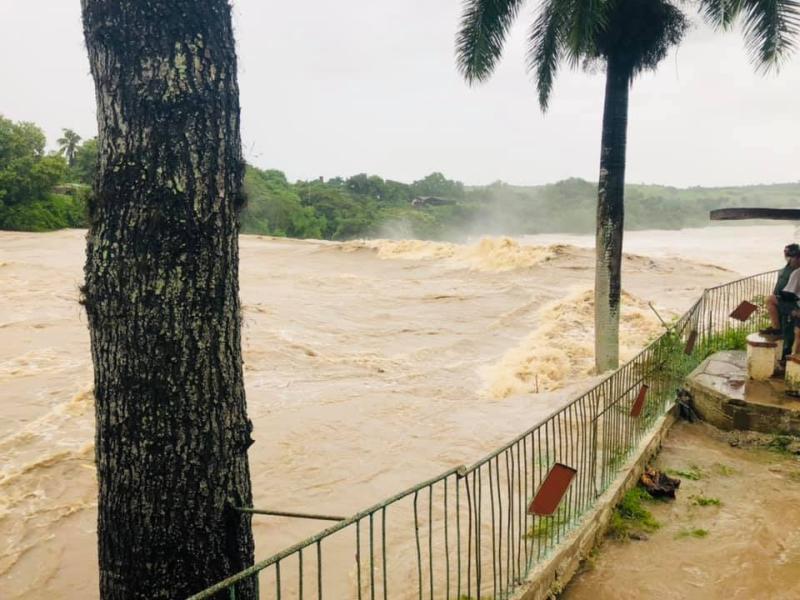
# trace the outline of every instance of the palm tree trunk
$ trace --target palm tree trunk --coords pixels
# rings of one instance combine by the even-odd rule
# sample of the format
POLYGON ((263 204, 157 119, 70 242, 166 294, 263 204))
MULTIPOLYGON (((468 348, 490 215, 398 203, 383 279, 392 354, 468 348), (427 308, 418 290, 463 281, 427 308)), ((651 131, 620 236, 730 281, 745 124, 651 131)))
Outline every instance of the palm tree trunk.
MULTIPOLYGON (((252 505, 247 449, 251 442, 243 384, 238 287, 238 213, 244 163, 241 154, 235 48, 228 0, 82 0, 84 31, 97 98, 99 160, 88 237, 83 294, 91 337, 96 403, 96 459, 98 482, 98 542, 101 596, 102 600, 181 599, 253 563, 253 543, 250 519, 232 508, 252 505)), ((236 598, 255 598, 252 582, 237 587, 236 598)))
POLYGON ((595 316, 595 363, 597 372, 603 372, 617 367, 619 362, 619 329, 621 282, 621 268, 624 216, 624 191, 628 103, 630 82, 629 71, 614 60, 608 61, 602 134, 596 229, 595 316))

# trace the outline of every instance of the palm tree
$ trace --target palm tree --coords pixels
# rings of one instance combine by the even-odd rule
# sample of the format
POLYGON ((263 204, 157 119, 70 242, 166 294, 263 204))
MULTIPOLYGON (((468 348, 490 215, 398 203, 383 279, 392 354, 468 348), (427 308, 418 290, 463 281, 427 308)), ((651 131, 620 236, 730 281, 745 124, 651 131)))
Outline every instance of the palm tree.
POLYGON ((701 0, 701 9, 705 17, 711 24, 723 29, 730 29, 740 16, 743 20, 743 31, 747 48, 756 67, 763 70, 767 70, 778 67, 795 47, 796 41, 800 34, 800 2, 796 0, 701 0))
MULTIPOLYGON (((681 41, 688 23, 682 11, 670 0, 543 0, 529 36, 528 66, 536 81, 540 107, 546 110, 557 70, 563 61, 572 66, 605 66, 606 78, 597 209, 595 293, 595 361, 597 372, 617 367, 621 282, 621 265, 624 216, 624 181, 629 88, 635 76, 644 70, 655 69, 671 47, 681 41)), ((457 41, 457 56, 459 69, 469 83, 484 81, 490 76, 501 54, 505 37, 522 4, 522 0, 467 0, 457 41)))
POLYGON ((63 154, 67 160, 69 167, 74 165, 78 145, 82 138, 77 133, 70 129, 65 128, 63 131, 63 136, 56 141, 59 146, 59 153, 63 154))

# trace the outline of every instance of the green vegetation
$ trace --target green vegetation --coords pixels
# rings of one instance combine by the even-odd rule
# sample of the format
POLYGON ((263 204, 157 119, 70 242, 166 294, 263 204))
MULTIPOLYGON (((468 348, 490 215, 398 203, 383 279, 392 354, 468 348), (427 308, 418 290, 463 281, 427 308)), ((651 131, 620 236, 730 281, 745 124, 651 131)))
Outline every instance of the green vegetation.
POLYGON ((718 498, 699 496, 695 496, 691 498, 693 504, 699 506, 720 506, 721 502, 718 498))
POLYGON ((700 528, 688 528, 680 531, 676 536, 677 539, 681 539, 690 537, 697 538, 704 538, 708 536, 709 532, 708 530, 700 528))
POLYGON ((774 435, 766 445, 767 449, 780 454, 792 456, 798 453, 798 449, 800 449, 800 438, 790 435, 774 435))
POLYGON ((632 533, 639 532, 651 532, 657 530, 661 525, 644 505, 644 503, 654 501, 653 497, 642 487, 636 486, 627 492, 614 510, 609 526, 608 536, 622 540, 629 539, 632 533))
POLYGON ((715 470, 719 475, 726 476, 730 476, 734 475, 738 473, 738 471, 732 467, 719 463, 713 465, 715 470))
MULTIPOLYGON (((351 177, 289 183, 281 172, 248 167, 245 182, 248 203, 242 215, 242 232, 306 238, 342 239, 358 237, 381 237, 458 240, 471 235, 518 235, 548 233, 588 234, 594 230, 597 185, 578 178, 541 186, 521 187, 497 182, 487 186, 466 187, 436 172, 410 185, 363 174, 351 177), (444 201, 441 205, 436 200, 413 204, 414 198, 427 196, 444 201)), ((710 226, 709 211, 716 208, 751 206, 793 207, 800 190, 800 183, 734 188, 700 188, 680 189, 661 186, 631 185, 626 187, 626 230, 675 229, 710 226)), ((745 342, 742 335, 736 346, 745 342)))
MULTIPOLYGON (((283 172, 247 166, 244 185, 247 202, 241 216, 242 232, 287 237, 341 240, 362 237, 381 237, 460 240, 469 235, 518 235, 544 233, 592 233, 595 219, 597 184, 575 178, 548 185, 523 187, 496 182, 487 186, 468 187, 437 172, 408 184, 363 174, 322 180, 289 182, 283 172)), ((82 141, 74 132, 65 129, 58 153, 46 154, 44 133, 33 123, 15 123, 0 116, 0 229, 43 231, 66 227, 86 227, 84 214, 96 168, 97 143, 94 138, 82 141)), ((626 229, 670 229, 709 226, 708 213, 711 209, 740 206, 790 207, 800 193, 800 183, 736 188, 699 188, 681 189, 651 185, 630 185, 626 187, 626 229)), ((736 339, 715 341, 729 347, 744 347, 744 332, 730 332, 736 339)), ((711 352, 708 342, 702 349, 711 352)))
POLYGON ((697 465, 691 465, 688 469, 680 470, 669 469, 667 472, 672 475, 675 475, 679 477, 694 481, 696 481, 704 478, 705 475, 697 465))
POLYGON ((562 504, 553 516, 545 517, 538 517, 533 526, 531 526, 525 536, 530 539, 547 539, 555 535, 560 527, 568 523, 566 507, 562 504))
MULTIPOLYGON (((64 157, 57 154, 46 154, 45 149, 46 141, 43 131, 32 123, 13 122, 0 116, 0 229, 43 231, 68 227, 82 227, 86 225, 85 208, 89 195, 89 187, 80 183, 72 185, 59 185, 70 179, 81 182, 87 181, 74 177, 64 157)), ((77 141, 71 134, 69 139, 62 139, 77 169, 80 160, 85 161, 86 148, 77 145, 77 141)))

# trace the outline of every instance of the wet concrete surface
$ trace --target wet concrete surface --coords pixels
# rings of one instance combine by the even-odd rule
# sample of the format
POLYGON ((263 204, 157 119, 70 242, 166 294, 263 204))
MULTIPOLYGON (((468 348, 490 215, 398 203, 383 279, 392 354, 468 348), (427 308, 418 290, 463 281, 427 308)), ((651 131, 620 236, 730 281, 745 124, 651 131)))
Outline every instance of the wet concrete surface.
POLYGON ((704 423, 690 424, 682 422, 673 428, 653 466, 682 479, 675 501, 655 501, 646 505, 662 526, 645 540, 615 541, 610 539, 589 559, 561 597, 570 600, 683 599, 690 600, 786 600, 800 598, 800 456, 760 448, 731 446, 739 443, 738 434, 721 432, 704 423))
POLYGON ((748 380, 745 351, 727 351, 716 353, 704 361, 687 379, 687 387, 693 395, 693 406, 703 419, 722 429, 752 430, 767 433, 785 433, 800 435, 800 399, 787 395, 784 379, 779 375, 765 381, 748 380))

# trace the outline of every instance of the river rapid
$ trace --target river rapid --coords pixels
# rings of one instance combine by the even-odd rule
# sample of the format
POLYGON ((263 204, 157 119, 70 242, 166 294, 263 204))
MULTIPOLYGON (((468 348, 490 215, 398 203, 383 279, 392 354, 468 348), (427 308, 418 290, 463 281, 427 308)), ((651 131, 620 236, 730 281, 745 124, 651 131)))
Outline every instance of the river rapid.
MULTIPOLYGON (((519 239, 488 238, 465 244, 377 240, 340 243, 241 236, 241 286, 246 390, 255 443, 249 450, 256 507, 347 515, 452 466, 472 462, 530 426, 592 383, 592 237, 547 235, 519 239)), ((42 234, 0 231, 0 598, 97 598, 95 535, 96 489, 93 450, 92 372, 86 319, 78 302, 84 252, 84 231, 73 230, 42 234)), ((687 309, 703 289, 747 274, 780 267, 782 246, 796 238, 793 226, 757 226, 626 233, 623 285, 625 292, 621 332, 622 358, 630 356, 663 330, 648 301, 667 319, 687 309)), ((309 536, 325 524, 260 516, 253 521, 259 559, 309 536)))

